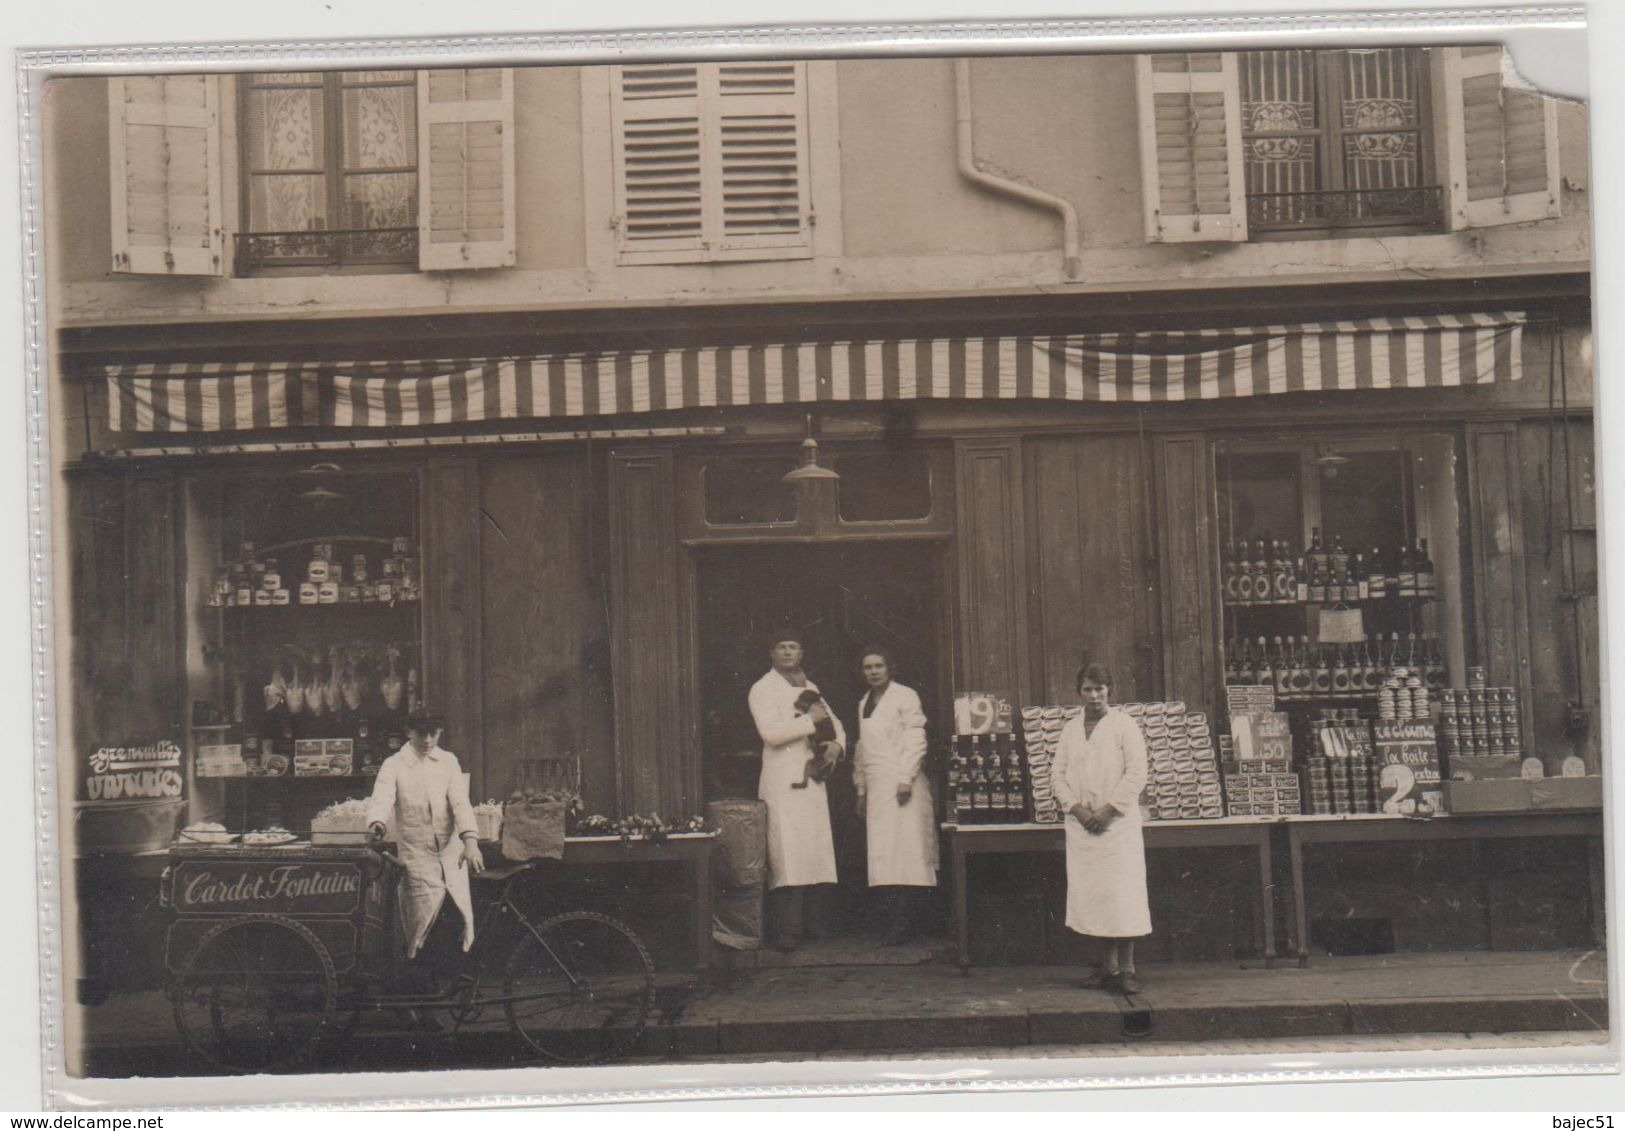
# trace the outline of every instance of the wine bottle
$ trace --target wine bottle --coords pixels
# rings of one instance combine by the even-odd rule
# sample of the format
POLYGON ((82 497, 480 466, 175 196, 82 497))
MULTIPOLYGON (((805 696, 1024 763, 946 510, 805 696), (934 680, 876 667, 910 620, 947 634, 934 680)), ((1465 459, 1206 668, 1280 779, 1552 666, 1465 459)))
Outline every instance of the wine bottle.
POLYGON ((1418 546, 1416 572, 1416 581, 1417 597, 1430 601, 1435 595, 1435 576, 1434 565, 1429 555, 1427 539, 1419 539, 1418 546))
POLYGON ((1272 683, 1277 699, 1284 701, 1290 697, 1290 670, 1286 651, 1281 637, 1277 635, 1272 639, 1272 651, 1274 655, 1272 663, 1272 683))
POLYGON ((1275 541, 1272 545, 1272 604, 1291 604, 1295 597, 1295 583, 1292 577, 1292 567, 1283 542, 1275 541))
POLYGON ((1312 530, 1312 540, 1307 556, 1309 579, 1309 602, 1318 603, 1325 601, 1325 589, 1326 577, 1329 567, 1329 558, 1323 546, 1319 528, 1315 526, 1312 530))
POLYGON ((1313 693, 1314 679, 1311 661, 1311 649, 1308 635, 1301 635, 1299 639, 1295 672, 1295 698, 1300 701, 1308 701, 1313 693))
POLYGON ((1373 546, 1368 566, 1369 572, 1366 584, 1368 597, 1373 601, 1378 601, 1383 599, 1387 596, 1386 579, 1380 548, 1373 546))
POLYGON ((1399 560, 1396 595, 1402 598, 1415 598, 1417 594, 1415 554, 1408 543, 1402 546, 1399 560))
POLYGON ((1273 667, 1268 652, 1266 638, 1262 636, 1257 638, 1258 654, 1255 664, 1253 683, 1261 685, 1274 685, 1274 678, 1273 667))
POLYGON ((1224 600, 1226 604, 1234 605, 1239 604, 1239 579, 1235 554, 1235 544, 1233 539, 1226 542, 1223 566, 1223 584, 1224 600))
POLYGON ((1331 670, 1332 693, 1333 699, 1347 699, 1351 692, 1351 675, 1344 645, 1338 644, 1334 653, 1331 670))
POLYGON ((1295 601, 1300 604, 1309 602, 1309 580, 1306 568, 1306 560, 1301 554, 1296 560, 1296 566, 1294 579, 1295 589, 1295 601))
POLYGON ((1329 562, 1330 572, 1340 579, 1347 574, 1349 567, 1349 552, 1343 545, 1340 534, 1334 537, 1333 546, 1329 555, 1329 562))
POLYGON ((1314 698, 1320 699, 1329 698, 1332 690, 1332 673, 1325 645, 1320 645, 1317 649, 1313 674, 1313 684, 1312 693, 1314 698))
POLYGON ((1352 570, 1351 581, 1353 592, 1346 595, 1345 600, 1364 602, 1370 600, 1369 583, 1369 577, 1363 553, 1355 553, 1352 570))

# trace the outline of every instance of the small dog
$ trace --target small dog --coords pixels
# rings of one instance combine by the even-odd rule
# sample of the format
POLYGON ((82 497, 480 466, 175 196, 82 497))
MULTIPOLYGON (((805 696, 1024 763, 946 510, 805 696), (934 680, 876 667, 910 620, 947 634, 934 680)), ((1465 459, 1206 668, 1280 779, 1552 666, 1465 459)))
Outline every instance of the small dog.
MULTIPOLYGON (((826 718, 815 724, 815 731, 812 737, 816 755, 806 761, 802 781, 792 784, 791 789, 806 789, 811 781, 826 782, 832 774, 841 757, 841 753, 832 719, 826 718)), ((809 688, 801 691, 794 703, 798 714, 808 714, 813 706, 821 701, 821 695, 815 690, 809 688)))

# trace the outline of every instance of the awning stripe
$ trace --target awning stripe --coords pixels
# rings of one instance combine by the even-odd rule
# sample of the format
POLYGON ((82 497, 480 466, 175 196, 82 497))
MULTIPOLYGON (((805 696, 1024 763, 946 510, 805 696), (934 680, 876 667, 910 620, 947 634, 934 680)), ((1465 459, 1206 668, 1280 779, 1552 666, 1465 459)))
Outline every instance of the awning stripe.
POLYGON ((697 407, 943 399, 1046 399, 1076 402, 1151 403, 1251 397, 1308 391, 1441 388, 1521 380, 1522 313, 1479 313, 1192 331, 1060 336, 861 340, 518 357, 328 363, 140 363, 91 371, 108 382, 108 420, 114 432, 221 432, 307 427, 354 429, 663 411, 697 407))

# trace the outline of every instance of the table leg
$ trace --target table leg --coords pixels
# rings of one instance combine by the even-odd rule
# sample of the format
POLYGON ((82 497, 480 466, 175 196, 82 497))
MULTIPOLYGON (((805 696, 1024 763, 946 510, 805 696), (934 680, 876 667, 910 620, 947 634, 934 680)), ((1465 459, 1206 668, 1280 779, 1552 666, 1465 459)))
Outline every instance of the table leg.
POLYGON ((1601 948, 1606 946, 1606 889, 1603 839, 1600 834, 1586 837, 1593 934, 1595 946, 1601 948))
POLYGON ((1298 828, 1289 824, 1288 828, 1289 848, 1294 907, 1296 944, 1299 968, 1307 967, 1309 962, 1308 920, 1304 881, 1303 854, 1301 834, 1298 828))
POLYGON ((698 842, 700 846, 696 851, 693 866, 694 881, 697 888, 694 901, 696 922, 695 927, 696 963, 697 973, 703 977, 708 972, 712 950, 713 910, 712 871, 712 840, 698 842))
POLYGON ((1272 868, 1272 845, 1269 826, 1261 826, 1258 831, 1259 901, 1258 908, 1258 925, 1255 929, 1255 937, 1261 935, 1262 945, 1266 968, 1274 968, 1276 949, 1274 910, 1274 888, 1272 868))
POLYGON ((962 971, 970 966, 969 944, 967 878, 966 873, 967 856, 961 838, 955 833, 950 832, 949 838, 952 873, 952 891, 953 915, 959 965, 962 971))

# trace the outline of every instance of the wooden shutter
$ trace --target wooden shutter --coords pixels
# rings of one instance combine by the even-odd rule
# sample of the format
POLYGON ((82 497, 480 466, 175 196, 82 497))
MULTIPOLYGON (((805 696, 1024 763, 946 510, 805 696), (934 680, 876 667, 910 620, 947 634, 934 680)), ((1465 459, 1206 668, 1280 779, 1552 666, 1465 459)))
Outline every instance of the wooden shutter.
POLYGON ((1555 102, 1537 93, 1503 86, 1501 47, 1442 48, 1439 53, 1440 83, 1444 99, 1447 206, 1452 230, 1500 225, 1557 217, 1560 213, 1555 102))
POLYGON ((215 276, 224 274, 224 232, 222 224, 219 140, 219 79, 209 75, 150 75, 109 79, 112 259, 112 271, 120 273, 215 276))
POLYGON ((504 267, 515 264, 514 128, 512 70, 505 68, 439 69, 420 72, 418 80, 419 142, 419 267, 426 271, 504 267))
POLYGON ((1161 53, 1136 57, 1143 198, 1147 239, 1153 242, 1240 241, 1247 239, 1246 207, 1237 62, 1233 53, 1161 53))
POLYGON ((612 89, 617 223, 622 263, 799 257, 811 255, 806 79, 801 63, 754 62, 719 64, 653 64, 617 68, 612 89))

